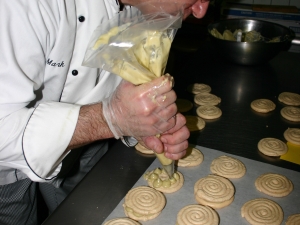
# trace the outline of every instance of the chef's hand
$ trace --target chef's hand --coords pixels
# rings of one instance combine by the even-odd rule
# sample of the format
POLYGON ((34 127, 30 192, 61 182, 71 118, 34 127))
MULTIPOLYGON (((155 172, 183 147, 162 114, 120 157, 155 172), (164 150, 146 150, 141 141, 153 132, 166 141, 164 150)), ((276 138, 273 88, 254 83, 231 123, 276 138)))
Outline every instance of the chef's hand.
POLYGON ((134 85, 126 81, 122 81, 113 94, 102 102, 103 108, 103 114, 112 132, 117 139, 123 136, 143 137, 148 136, 154 136, 157 134, 161 134, 169 130, 175 126, 175 116, 177 109, 175 102, 176 98, 176 93, 172 90, 173 86, 173 78, 169 75, 165 75, 150 82, 137 86, 134 85))
POLYGON ((190 134, 189 130, 188 129, 185 124, 186 124, 186 120, 184 116, 182 114, 178 113, 175 118, 176 120, 176 125, 172 128, 169 130, 165 132, 159 137, 154 136, 144 137, 137 138, 141 144, 148 148, 149 149, 151 149, 157 153, 161 153, 164 152, 165 156, 170 159, 177 160, 181 158, 186 154, 186 150, 188 147, 188 143, 187 139, 189 138, 190 134))

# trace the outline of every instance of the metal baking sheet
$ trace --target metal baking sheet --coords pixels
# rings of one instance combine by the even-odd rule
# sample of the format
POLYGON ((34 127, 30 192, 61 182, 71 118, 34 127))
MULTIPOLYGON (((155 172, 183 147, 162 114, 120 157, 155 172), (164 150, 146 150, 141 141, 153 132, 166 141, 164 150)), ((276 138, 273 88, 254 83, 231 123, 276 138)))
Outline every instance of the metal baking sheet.
MULTIPOLYGON (((282 223, 284 225, 289 215, 300 213, 300 173, 295 171, 290 170, 264 163, 237 156, 225 153, 220 151, 199 146, 195 146, 204 154, 204 160, 199 166, 187 168, 183 168, 179 167, 178 169, 183 175, 185 180, 182 188, 177 192, 169 194, 165 194, 167 202, 165 207, 159 216, 152 220, 144 222, 139 220, 139 222, 144 225, 175 225, 177 214, 184 206, 197 203, 194 197, 193 189, 194 185, 197 180, 210 174, 210 165, 213 159, 223 155, 231 156, 240 160, 245 164, 247 171, 243 177, 238 179, 230 179, 235 187, 235 199, 230 205, 224 208, 216 210, 220 218, 220 225, 250 225, 241 215, 241 208, 246 201, 256 198, 268 198, 278 203, 282 208, 284 212, 284 219, 282 223), (292 193, 285 197, 277 198, 269 196, 258 191, 254 184, 257 177, 264 173, 268 173, 270 172, 284 175, 292 181, 294 186, 292 193)), ((113 218, 126 217, 122 206, 124 202, 124 198, 122 200, 105 221, 113 218)), ((147 185, 146 179, 145 181, 142 175, 133 187, 147 185)), ((161 166, 157 158, 149 167, 147 171, 152 170, 161 166)))

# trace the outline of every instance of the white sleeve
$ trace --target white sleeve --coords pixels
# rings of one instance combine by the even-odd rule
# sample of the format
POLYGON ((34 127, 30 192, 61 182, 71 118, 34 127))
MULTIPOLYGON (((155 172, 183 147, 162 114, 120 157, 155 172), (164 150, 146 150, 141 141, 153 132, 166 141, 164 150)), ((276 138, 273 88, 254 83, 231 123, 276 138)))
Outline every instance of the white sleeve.
POLYGON ((54 178, 60 171, 62 159, 67 155, 64 153, 71 139, 76 126, 80 108, 80 106, 71 104, 51 102, 46 103, 42 103, 35 109, 28 109, 24 108, 0 120, 0 132, 1 136, 0 151, 0 161, 2 166, 18 169, 27 175, 31 180, 41 182, 54 178))
POLYGON ((44 182, 55 177, 60 170, 63 154, 71 139, 76 126, 80 108, 80 106, 76 105, 57 102, 46 102, 42 103, 35 108, 27 108, 27 105, 36 99, 35 90, 42 89, 45 81, 44 73, 46 64, 45 59, 51 46, 54 42, 49 34, 40 11, 39 0, 31 0, 29 1, 0 1, 0 5, 2 16, 0 22, 0 138, 0 167, 6 169, 17 169, 21 171, 34 181, 44 182))

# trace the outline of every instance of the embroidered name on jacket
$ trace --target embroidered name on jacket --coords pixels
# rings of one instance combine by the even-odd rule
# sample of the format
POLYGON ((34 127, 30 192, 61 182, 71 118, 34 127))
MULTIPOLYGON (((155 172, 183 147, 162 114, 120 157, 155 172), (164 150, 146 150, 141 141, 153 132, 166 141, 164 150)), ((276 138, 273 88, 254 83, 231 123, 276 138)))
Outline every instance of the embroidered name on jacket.
POLYGON ((53 62, 53 60, 51 59, 47 59, 46 63, 51 66, 56 67, 64 67, 65 66, 64 61, 60 62, 53 62))

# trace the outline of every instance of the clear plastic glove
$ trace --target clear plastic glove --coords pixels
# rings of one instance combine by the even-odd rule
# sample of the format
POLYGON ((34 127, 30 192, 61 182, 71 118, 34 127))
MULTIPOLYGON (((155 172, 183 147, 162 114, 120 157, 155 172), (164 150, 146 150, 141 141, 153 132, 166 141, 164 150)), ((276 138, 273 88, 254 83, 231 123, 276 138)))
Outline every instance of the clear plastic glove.
POLYGON ((178 113, 176 115, 176 124, 174 127, 167 131, 161 134, 159 138, 155 136, 139 137, 138 139, 139 143, 150 149, 154 150, 156 153, 160 153, 164 152, 165 156, 170 159, 177 160, 181 158, 186 154, 186 150, 188 147, 188 139, 190 135, 190 133, 188 129, 185 124, 186 124, 186 120, 184 116, 182 114, 178 113))
POLYGON ((126 136, 140 137, 143 136, 154 136, 157 134, 161 134, 175 126, 175 117, 177 110, 176 103, 175 105, 176 96, 175 92, 172 90, 174 83, 173 77, 169 75, 165 75, 150 82, 137 86, 134 85, 124 80, 120 84, 113 94, 102 102, 103 106, 103 114, 112 132, 117 139, 126 136))

